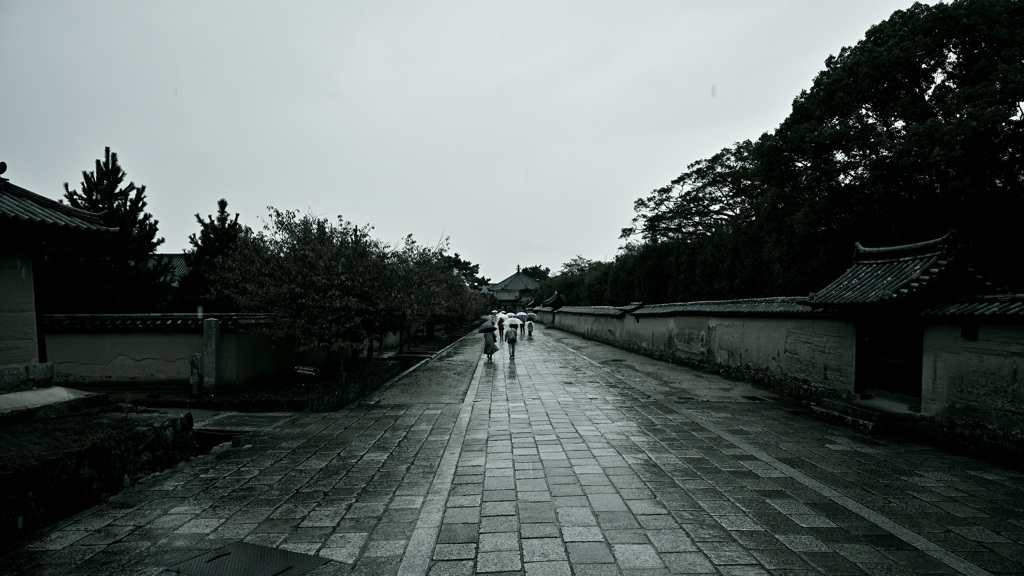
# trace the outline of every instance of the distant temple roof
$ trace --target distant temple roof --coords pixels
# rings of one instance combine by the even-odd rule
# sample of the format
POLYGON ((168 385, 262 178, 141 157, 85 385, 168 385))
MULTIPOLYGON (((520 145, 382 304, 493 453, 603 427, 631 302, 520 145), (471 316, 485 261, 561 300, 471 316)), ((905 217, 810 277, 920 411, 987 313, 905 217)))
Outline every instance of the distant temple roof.
POLYGON ((551 297, 547 299, 542 303, 543 307, 548 308, 555 310, 559 309, 565 305, 565 299, 556 291, 551 297))
POLYGON ((68 229, 89 230, 112 232, 118 229, 103 226, 102 215, 78 209, 39 195, 11 183, 6 179, 0 177, 0 220, 9 220, 68 229))
POLYGON ((177 286, 182 278, 188 274, 191 269, 186 260, 186 255, 183 253, 156 254, 150 262, 151 267, 157 265, 157 259, 161 259, 165 262, 169 263, 169 268, 168 273, 164 280, 173 286, 177 286))
POLYGON ((538 281, 525 275, 521 271, 519 266, 517 266, 517 272, 505 279, 488 287, 491 292, 497 292, 507 290, 517 291, 522 290, 533 290, 537 289, 539 285, 538 281))
POLYGON ((918 243, 893 247, 867 248, 857 242, 853 265, 837 279, 821 290, 810 295, 808 303, 816 308, 855 305, 863 305, 906 300, 933 288, 941 282, 948 285, 955 275, 965 289, 969 285, 976 290, 986 284, 961 262, 954 266, 956 251, 954 234, 950 232, 945 237, 918 243))

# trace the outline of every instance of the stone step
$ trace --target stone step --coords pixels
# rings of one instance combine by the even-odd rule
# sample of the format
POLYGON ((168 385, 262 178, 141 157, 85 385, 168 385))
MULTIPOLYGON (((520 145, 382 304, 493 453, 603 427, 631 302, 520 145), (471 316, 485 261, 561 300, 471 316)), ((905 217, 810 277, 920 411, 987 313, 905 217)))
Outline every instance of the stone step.
POLYGON ((849 400, 839 399, 823 399, 820 404, 811 406, 811 415, 817 419, 853 428, 866 433, 875 434, 894 431, 908 422, 912 422, 917 418, 917 414, 903 407, 894 406, 891 410, 876 406, 869 406, 849 400))
POLYGON ((107 394, 88 392, 57 386, 48 387, 0 395, 0 424, 11 424, 30 420, 66 416, 80 413, 106 406, 110 403, 107 394))
POLYGON ((859 418, 855 416, 820 405, 812 405, 810 414, 813 418, 830 423, 853 428, 865 433, 874 433, 878 425, 876 420, 859 418))

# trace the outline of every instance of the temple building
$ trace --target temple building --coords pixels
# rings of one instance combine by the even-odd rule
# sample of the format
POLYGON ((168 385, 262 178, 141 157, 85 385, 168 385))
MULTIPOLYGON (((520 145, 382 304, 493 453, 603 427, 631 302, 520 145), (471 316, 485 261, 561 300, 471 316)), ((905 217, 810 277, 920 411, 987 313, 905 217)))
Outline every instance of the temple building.
POLYGON ((533 299, 533 294, 539 285, 538 281, 523 274, 519 265, 516 273, 501 281, 487 287, 487 292, 495 296, 500 309, 508 311, 522 311, 533 299))

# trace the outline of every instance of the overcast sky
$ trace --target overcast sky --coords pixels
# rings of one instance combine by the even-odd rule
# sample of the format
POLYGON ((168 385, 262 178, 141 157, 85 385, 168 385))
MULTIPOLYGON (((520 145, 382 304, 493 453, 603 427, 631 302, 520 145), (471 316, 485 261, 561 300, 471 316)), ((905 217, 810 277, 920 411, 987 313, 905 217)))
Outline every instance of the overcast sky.
POLYGON ((515 272, 515 266, 544 265, 556 272, 575 255, 609 261, 620 247, 619 232, 633 217, 633 201, 681 174, 687 165, 740 141, 774 130, 790 111, 792 100, 842 47, 855 45, 870 26, 913 4, 907 0, 423 1, 104 1, 0 0, 0 158, 10 166, 4 177, 43 196, 61 198, 63 181, 75 187, 110 145, 130 179, 147 187, 148 209, 159 222, 163 252, 182 252, 198 227, 193 214, 212 214, 222 196, 250 227, 259 227, 270 206, 373 225, 375 237, 395 244, 408 234, 431 246, 448 235, 452 251, 481 266, 481 273, 496 282, 515 272))

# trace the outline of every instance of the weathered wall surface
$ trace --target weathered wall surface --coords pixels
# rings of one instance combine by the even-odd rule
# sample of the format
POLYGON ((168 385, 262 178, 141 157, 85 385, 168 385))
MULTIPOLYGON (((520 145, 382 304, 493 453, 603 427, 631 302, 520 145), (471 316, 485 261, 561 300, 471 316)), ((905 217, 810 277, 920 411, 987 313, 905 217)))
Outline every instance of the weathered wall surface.
MULTIPOLYGON (((216 331, 217 345, 204 348, 204 334, 202 330, 184 332, 132 331, 117 332, 97 331, 60 332, 53 330, 46 334, 47 352, 55 370, 55 382, 71 385, 78 382, 128 381, 151 382, 188 382, 190 373, 190 359, 193 354, 207 354, 206 349, 216 351, 215 378, 204 383, 208 387, 233 387, 291 372, 297 364, 324 367, 328 361, 338 362, 349 353, 343 349, 330 356, 321 351, 312 351, 299 356, 289 346, 278 343, 267 335, 221 329, 216 331)), ((397 346, 397 335, 389 335, 384 343, 397 346)))
POLYGON ((12 253, 0 253, 0 322, 0 366, 34 363, 38 361, 38 352, 36 338, 36 325, 32 267, 31 259, 12 253))
POLYGON ((203 333, 90 332, 86 333, 47 333, 46 340, 48 357, 55 364, 55 381, 64 384, 73 384, 77 382, 123 381, 145 381, 156 382, 179 381, 187 382, 189 378, 191 354, 203 352, 203 333))
POLYGON ((923 383, 922 412, 927 415, 964 415, 997 425, 1015 421, 1019 427, 1024 420, 1024 327, 1012 325, 983 325, 978 327, 976 339, 963 337, 960 324, 948 323, 937 323, 926 327, 924 337, 922 376, 923 383))
POLYGON ((52 378, 52 365, 39 363, 39 352, 37 338, 32 259, 25 254, 6 248, 0 248, 0 393, 28 390, 37 385, 49 385, 52 378))
POLYGON ((826 319, 733 317, 688 315, 672 316, 634 316, 630 314, 619 317, 558 312, 555 323, 558 327, 594 339, 661 358, 689 361, 704 361, 724 366, 765 371, 811 382, 845 393, 852 393, 854 389, 855 345, 855 327, 848 322, 826 319))

